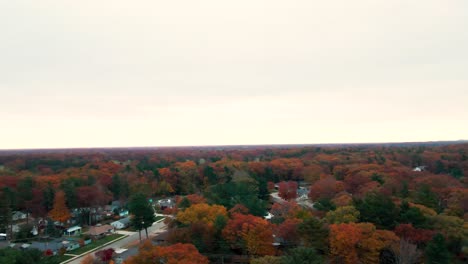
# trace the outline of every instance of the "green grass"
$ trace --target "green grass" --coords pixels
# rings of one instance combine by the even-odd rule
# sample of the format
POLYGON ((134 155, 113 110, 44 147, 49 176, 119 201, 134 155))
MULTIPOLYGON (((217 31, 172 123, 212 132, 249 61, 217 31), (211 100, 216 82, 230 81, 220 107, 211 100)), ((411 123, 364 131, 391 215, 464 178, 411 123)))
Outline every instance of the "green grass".
POLYGON ((39 263, 60 263, 70 259, 74 257, 73 256, 69 256, 63 255, 61 256, 54 256, 45 258, 44 260, 39 263))
POLYGON ((124 237, 124 235, 117 234, 113 234, 93 242, 78 249, 67 252, 68 254, 72 254, 79 255, 91 250, 99 247, 109 242, 118 238, 124 237))
POLYGON ((155 222, 161 219, 165 219, 164 218, 163 216, 156 216, 155 221, 155 222))

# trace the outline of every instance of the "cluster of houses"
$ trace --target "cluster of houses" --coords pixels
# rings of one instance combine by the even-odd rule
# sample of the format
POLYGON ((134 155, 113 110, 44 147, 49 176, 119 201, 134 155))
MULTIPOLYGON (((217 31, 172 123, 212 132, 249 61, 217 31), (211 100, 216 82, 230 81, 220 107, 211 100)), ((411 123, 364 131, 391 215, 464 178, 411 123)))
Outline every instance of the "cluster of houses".
POLYGON ((71 217, 68 224, 74 225, 79 223, 82 211, 85 210, 89 212, 92 216, 92 220, 95 222, 101 222, 107 218, 114 217, 120 217, 120 218, 129 216, 129 211, 122 208, 120 201, 114 201, 110 204, 102 207, 92 208, 75 208, 71 210, 71 217))
POLYGON ((115 232, 115 227, 108 225, 97 225, 89 228, 87 232, 82 233, 82 228, 79 226, 73 226, 64 230, 65 237, 61 239, 57 239, 50 241, 33 241, 26 243, 10 243, 8 247, 23 250, 35 248, 45 252, 49 252, 54 255, 58 254, 62 250, 68 252, 79 248, 90 243, 94 240, 100 239, 107 235, 115 232), (85 239, 81 239, 77 236, 82 235, 80 234, 87 235, 85 239))
MULTIPOLYGON (((63 223, 56 222, 53 224, 63 232, 63 237, 58 239, 49 238, 45 241, 39 237, 36 239, 28 239, 26 243, 9 243, 10 235, 10 230, 13 234, 20 233, 21 225, 25 225, 27 221, 32 222, 30 216, 23 212, 17 211, 12 213, 13 224, 7 233, 0 233, 0 247, 9 247, 21 250, 25 250, 31 248, 36 248, 42 251, 49 251, 56 255, 61 250, 70 251, 90 243, 94 239, 100 239, 108 234, 113 233, 117 230, 126 228, 130 226, 130 218, 128 210, 122 209, 120 201, 115 201, 109 205, 97 208, 75 208, 70 211, 71 217, 67 224, 72 226, 65 229, 63 223), (93 222, 98 223, 110 218, 121 218, 108 224, 99 224, 89 227, 88 231, 84 232, 79 224, 81 215, 84 210, 88 211, 92 216, 93 222), (81 239, 80 236, 88 239, 81 239)), ((46 229, 48 225, 48 220, 44 219, 35 219, 34 226, 31 231, 32 236, 37 236, 41 231, 46 229)))
MULTIPOLYGON (((118 201, 114 201, 109 205, 96 208, 75 208, 71 210, 71 217, 67 224, 68 226, 73 225, 65 229, 63 224, 58 222, 53 224, 63 230, 63 237, 54 239, 50 238, 46 241, 39 239, 34 239, 30 240, 26 243, 8 243, 6 240, 10 237, 5 233, 0 233, 0 241, 4 240, 3 245, 0 243, 0 247, 3 246, 8 246, 16 249, 23 250, 35 248, 45 252, 51 252, 51 254, 57 254, 61 251, 71 251, 98 239, 102 238, 119 230, 128 228, 131 224, 131 220, 128 210, 122 208, 122 204, 118 201), (86 232, 83 232, 83 228, 79 225, 83 211, 89 212, 92 217, 93 222, 102 223, 109 223, 107 224, 99 224, 89 227, 86 232), (112 218, 117 220, 110 222, 105 220, 112 218)), ((20 231, 20 225, 29 220, 27 214, 23 212, 17 211, 12 213, 12 218, 15 223, 12 227, 12 231, 16 233, 20 231)), ((153 204, 162 210, 169 208, 173 208, 176 204, 174 198, 158 200, 153 204)), ((48 223, 46 219, 36 219, 34 227, 31 233, 36 236, 47 227, 48 223)))

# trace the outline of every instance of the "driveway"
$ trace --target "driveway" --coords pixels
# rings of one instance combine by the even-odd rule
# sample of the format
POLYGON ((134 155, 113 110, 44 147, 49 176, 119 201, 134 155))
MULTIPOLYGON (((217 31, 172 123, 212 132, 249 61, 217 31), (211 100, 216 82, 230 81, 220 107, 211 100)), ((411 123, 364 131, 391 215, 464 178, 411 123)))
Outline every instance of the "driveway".
MULTIPOLYGON (((138 232, 125 232, 131 234, 127 237, 123 239, 117 241, 102 248, 97 249, 96 251, 105 249, 114 248, 112 249, 125 248, 134 247, 138 245, 140 243, 139 239, 139 235, 138 232)), ((148 234, 151 238, 152 237, 157 233, 161 232, 162 231, 166 228, 166 226, 163 221, 157 223, 155 222, 152 226, 148 228, 148 234)), ((90 254, 94 254, 94 250, 93 252, 87 254, 66 263, 75 264, 79 264, 83 260, 86 255, 90 254)), ((142 240, 146 239, 146 235, 144 230, 142 230, 142 240)), ((137 252, 136 250, 135 255, 137 252)))

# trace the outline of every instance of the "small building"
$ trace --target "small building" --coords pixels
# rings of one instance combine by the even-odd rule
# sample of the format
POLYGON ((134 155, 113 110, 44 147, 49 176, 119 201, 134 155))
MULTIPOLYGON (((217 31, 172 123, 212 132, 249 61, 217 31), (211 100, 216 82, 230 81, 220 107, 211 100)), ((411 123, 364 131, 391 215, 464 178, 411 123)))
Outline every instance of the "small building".
POLYGON ((12 220, 14 221, 23 220, 27 218, 27 214, 23 212, 18 211, 14 211, 12 214, 12 220))
POLYGON ((125 217, 129 215, 129 211, 127 210, 123 210, 119 212, 119 216, 121 217, 125 217))
POLYGON ((420 172, 425 171, 426 167, 427 166, 417 166, 419 167, 415 167, 413 170, 413 171, 418 172, 420 172))
POLYGON ((7 234, 5 233, 0 233, 0 240, 7 240, 7 234))
POLYGON ((269 212, 268 212, 266 216, 263 217, 267 220, 270 220, 275 216, 269 212))
POLYGON ((62 244, 62 247, 66 249, 66 251, 70 251, 80 248, 80 244, 78 242, 74 241, 64 241, 60 244, 62 244))
POLYGON ((11 226, 11 229, 13 233, 17 233, 20 232, 20 226, 16 224, 15 224, 11 226))
POLYGON ((112 201, 111 205, 110 206, 110 211, 113 211, 117 209, 120 209, 122 206, 120 202, 121 201, 115 200, 117 201, 112 201))
POLYGON ((99 238, 105 236, 105 235, 113 233, 115 228, 113 226, 109 225, 103 225, 101 226, 96 226, 90 227, 89 231, 86 233, 95 238, 99 238))
POLYGON ((23 244, 22 244, 20 248, 21 250, 25 250, 29 248, 31 245, 32 244, 25 243, 23 244))
POLYGON ((111 226, 115 227, 117 229, 123 229, 128 227, 129 225, 130 227, 130 217, 125 217, 127 218, 123 218, 117 221, 111 223, 111 226))
POLYGON ((156 235, 153 239, 154 242, 158 245, 163 245, 167 243, 169 236, 169 232, 165 231, 167 232, 163 232, 156 235))
POLYGON ((175 205, 175 201, 171 199, 162 199, 157 202, 161 210, 165 210, 167 208, 173 208, 175 205))
POLYGON ((81 233, 81 227, 79 226, 75 226, 71 227, 65 230, 64 234, 69 236, 73 236, 80 235, 81 233))
POLYGON ((124 261, 123 255, 128 251, 128 249, 122 248, 117 248, 115 251, 116 257, 114 259, 115 264, 122 264, 124 261))

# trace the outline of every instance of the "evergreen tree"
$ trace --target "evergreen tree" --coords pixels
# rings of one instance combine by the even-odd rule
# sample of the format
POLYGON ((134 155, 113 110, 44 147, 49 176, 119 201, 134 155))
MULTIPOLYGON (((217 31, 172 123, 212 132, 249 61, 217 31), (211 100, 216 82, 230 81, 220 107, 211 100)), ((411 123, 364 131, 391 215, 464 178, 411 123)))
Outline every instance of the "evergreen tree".
POLYGON ((54 200, 55 192, 55 190, 51 184, 49 183, 45 189, 43 193, 44 198, 43 201, 44 204, 43 204, 46 211, 50 211, 52 209, 54 200))
POLYGON ((69 208, 76 208, 78 205, 76 190, 77 184, 71 179, 67 179, 63 181, 61 185, 62 187, 62 189, 65 193, 66 203, 69 208))
POLYGON ((12 220, 12 211, 10 207, 10 202, 8 197, 4 193, 0 193, 0 233, 6 233, 10 231, 10 228, 12 220))
POLYGON ((33 195, 32 191, 34 186, 34 182, 32 178, 32 177, 29 176, 19 181, 18 184, 17 190, 19 198, 19 203, 24 206, 25 202, 33 199, 33 195))
POLYGON ((113 194, 114 198, 114 199, 118 200, 120 198, 122 191, 122 181, 120 176, 116 174, 112 176, 112 181, 110 186, 109 187, 109 188, 113 194))
POLYGON ((437 160, 435 166, 435 173, 437 174, 446 173, 446 169, 444 164, 441 160, 437 160))
POLYGON ((314 217, 312 217, 307 219, 300 223, 298 228, 301 239, 303 241, 304 245, 308 247, 312 247, 322 253, 326 253, 328 250, 328 244, 327 240, 329 233, 329 231, 320 220, 314 217))
POLYGON ((324 263, 322 256, 319 255, 314 248, 300 247, 291 250, 284 256, 282 258, 280 262, 282 264, 319 264, 324 263))
POLYGON ((427 219, 420 210, 419 208, 415 207, 410 207, 408 203, 409 202, 403 201, 400 207, 399 219, 399 223, 409 223, 413 225, 414 227, 419 228, 428 228, 428 223, 427 219))
POLYGON ((208 178, 208 183, 211 185, 213 185, 217 183, 218 178, 214 171, 213 167, 209 166, 206 166, 203 171, 203 175, 208 178))
POLYGON ((427 244, 426 249, 426 263, 431 264, 447 264, 451 263, 450 259, 450 255, 446 245, 445 238, 440 234, 436 234, 431 241, 427 244))
POLYGON ((403 185, 402 188, 401 193, 400 193, 402 198, 407 198, 409 195, 408 183, 407 181, 403 181, 403 185))
POLYGON ((229 209, 233 208, 236 204, 241 204, 248 208, 250 213, 256 216, 264 216, 266 212, 266 202, 259 198, 259 190, 257 185, 252 183, 244 182, 234 182, 232 181, 227 183, 214 185, 208 188, 204 195, 208 200, 211 204, 215 204, 222 205, 229 209))
POLYGON ((361 200, 356 200, 354 201, 356 209, 360 212, 360 222, 370 222, 375 224, 377 228, 382 229, 393 229, 398 218, 398 210, 393 202, 390 197, 380 193, 369 193, 361 200))
POLYGON ((132 225, 139 231, 140 239, 141 241, 141 229, 145 229, 147 239, 148 237, 148 233, 147 228, 151 226, 154 223, 155 219, 154 211, 151 205, 143 194, 139 193, 133 195, 130 199, 129 206, 129 211, 133 216, 131 220, 132 225))
POLYGON ((416 196, 416 202, 436 210, 436 211, 440 211, 439 200, 436 194, 431 190, 430 186, 426 185, 422 185, 417 191, 416 196))
POLYGON ((181 201, 178 206, 178 208, 183 209, 190 207, 191 205, 190 201, 185 197, 181 200, 181 201))

